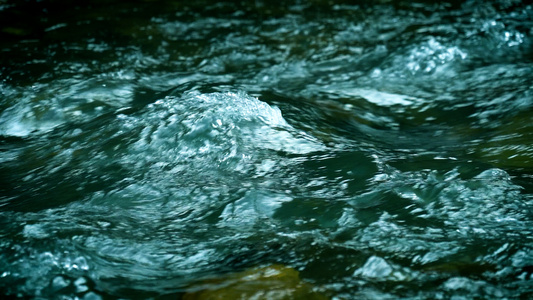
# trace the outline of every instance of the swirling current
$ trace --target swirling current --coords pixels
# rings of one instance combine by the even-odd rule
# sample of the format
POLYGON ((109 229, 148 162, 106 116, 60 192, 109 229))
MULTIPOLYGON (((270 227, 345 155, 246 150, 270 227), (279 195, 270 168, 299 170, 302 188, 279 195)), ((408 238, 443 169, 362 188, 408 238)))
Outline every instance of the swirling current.
POLYGON ((525 299, 533 297, 533 9, 531 2, 510 0, 484 1, 261 1, 122 1, 0 0, 0 293, 4 298, 55 299, 525 299))

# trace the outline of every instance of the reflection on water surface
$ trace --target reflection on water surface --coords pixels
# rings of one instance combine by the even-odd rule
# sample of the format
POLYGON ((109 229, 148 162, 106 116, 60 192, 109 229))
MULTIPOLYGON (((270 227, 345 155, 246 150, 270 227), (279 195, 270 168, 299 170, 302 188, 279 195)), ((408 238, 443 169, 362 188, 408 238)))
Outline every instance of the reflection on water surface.
POLYGON ((87 3, 47 0, 0 3, 0 152, 0 292, 10 297, 82 299, 161 298, 206 299, 210 297, 352 299, 529 298, 533 292, 533 217, 531 209, 533 203, 532 50, 533 7, 519 1, 378 2, 318 1, 252 2, 98 1, 87 3))

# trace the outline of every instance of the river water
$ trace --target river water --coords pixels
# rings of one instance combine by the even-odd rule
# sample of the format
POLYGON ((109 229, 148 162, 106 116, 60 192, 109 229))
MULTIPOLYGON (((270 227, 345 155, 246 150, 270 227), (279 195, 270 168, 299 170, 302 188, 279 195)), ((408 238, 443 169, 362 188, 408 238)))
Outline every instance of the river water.
POLYGON ((260 1, 91 1, 0 1, 0 293, 7 297, 68 299, 165 298, 208 299, 205 292, 220 293, 221 286, 242 297, 342 299, 449 299, 492 298, 525 299, 533 296, 533 6, 519 1, 260 1), (268 272, 288 272, 298 287, 261 279, 268 272), (231 288, 240 273, 257 279, 257 283, 231 288))

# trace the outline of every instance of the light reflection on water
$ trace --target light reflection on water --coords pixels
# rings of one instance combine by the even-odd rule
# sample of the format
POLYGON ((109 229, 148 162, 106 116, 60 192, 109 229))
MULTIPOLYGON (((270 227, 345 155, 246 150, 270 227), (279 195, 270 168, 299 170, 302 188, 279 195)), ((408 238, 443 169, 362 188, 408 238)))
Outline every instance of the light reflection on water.
POLYGON ((167 295, 194 298, 201 287, 232 286, 239 274, 260 278, 255 269, 286 275, 285 290, 291 297, 392 298, 444 299, 449 297, 516 298, 532 295, 532 141, 531 108, 533 103, 531 49, 532 6, 517 2, 381 2, 352 5, 312 2, 245 5, 225 2, 192 4, 170 2, 123 4, 107 1, 66 14, 50 0, 39 4, 15 4, 0 8, 5 24, 2 34, 0 121, 0 293, 19 297, 143 298, 167 295), (49 17, 22 26, 12 16, 31 9, 44 13, 49 17))

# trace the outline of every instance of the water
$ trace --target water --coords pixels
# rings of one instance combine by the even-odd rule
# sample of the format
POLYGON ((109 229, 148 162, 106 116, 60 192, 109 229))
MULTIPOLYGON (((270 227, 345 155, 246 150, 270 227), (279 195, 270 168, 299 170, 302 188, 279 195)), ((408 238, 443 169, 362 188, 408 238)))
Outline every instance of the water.
POLYGON ((492 298, 525 299, 533 296, 533 87, 533 6, 519 1, 363 2, 293 1, 269 2, 169 1, 97 1, 89 5, 49 0, 0 3, 0 225, 0 291, 5 297, 78 299, 155 298, 205 299, 210 296, 321 299, 447 299, 492 298))

